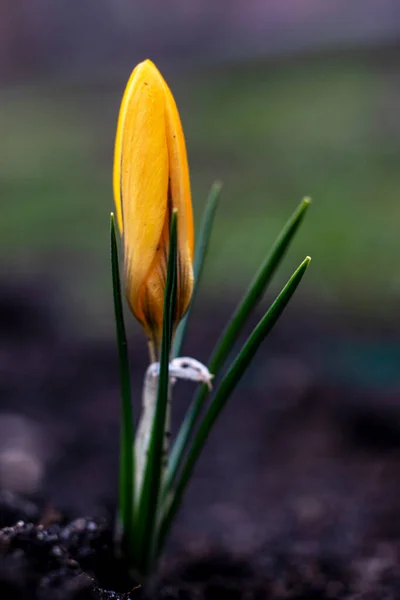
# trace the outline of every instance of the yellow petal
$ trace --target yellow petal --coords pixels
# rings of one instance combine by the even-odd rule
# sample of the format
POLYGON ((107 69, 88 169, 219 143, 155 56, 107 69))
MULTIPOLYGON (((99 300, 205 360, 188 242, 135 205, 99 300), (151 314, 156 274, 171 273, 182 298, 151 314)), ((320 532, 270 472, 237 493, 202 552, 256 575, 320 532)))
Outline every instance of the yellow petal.
POLYGON ((138 69, 139 65, 132 71, 125 89, 120 108, 118 119, 116 136, 114 150, 113 186, 114 197, 116 212, 116 216, 118 225, 121 235, 123 234, 122 207, 121 190, 121 167, 122 141, 124 130, 126 112, 129 105, 130 105, 134 79, 138 69))
POLYGON ((194 230, 189 171, 186 148, 183 130, 178 111, 174 98, 165 80, 163 80, 165 95, 166 125, 166 131, 169 159, 170 191, 172 204, 172 208, 178 209, 178 244, 181 250, 186 256, 187 252, 193 261, 194 247, 194 230))
POLYGON ((193 291, 193 270, 192 265, 194 250, 194 230, 189 171, 186 148, 182 125, 174 98, 165 80, 163 80, 165 93, 166 119, 166 130, 169 160, 169 174, 170 180, 169 199, 172 209, 178 209, 178 237, 178 282, 176 316, 176 325, 180 320, 187 310, 193 291))
POLYGON ((145 61, 137 66, 128 83, 121 109, 117 136, 115 157, 119 164, 115 168, 115 172, 120 181, 116 196, 116 207, 118 211, 118 196, 122 210, 122 220, 124 247, 125 278, 129 303, 134 313, 140 288, 146 278, 157 251, 163 229, 167 207, 168 187, 168 153, 165 130, 165 108, 164 93, 161 76, 151 61, 145 61))
POLYGON ((169 246, 170 218, 173 208, 178 210, 177 236, 178 240, 177 266, 178 286, 174 329, 179 322, 188 307, 193 291, 193 272, 194 232, 189 173, 185 142, 178 111, 173 97, 166 83, 153 63, 147 59, 135 68, 129 80, 122 100, 118 122, 115 146, 113 183, 116 211, 119 227, 124 239, 125 282, 129 304, 133 312, 142 323, 156 354, 161 344, 164 297, 169 246))
POLYGON ((146 278, 141 286, 136 303, 136 310, 135 315, 142 324, 146 332, 148 339, 151 344, 154 357, 158 356, 162 338, 162 332, 164 305, 164 295, 166 283, 167 269, 167 253, 169 248, 170 226, 170 222, 168 218, 165 221, 160 242, 146 278))

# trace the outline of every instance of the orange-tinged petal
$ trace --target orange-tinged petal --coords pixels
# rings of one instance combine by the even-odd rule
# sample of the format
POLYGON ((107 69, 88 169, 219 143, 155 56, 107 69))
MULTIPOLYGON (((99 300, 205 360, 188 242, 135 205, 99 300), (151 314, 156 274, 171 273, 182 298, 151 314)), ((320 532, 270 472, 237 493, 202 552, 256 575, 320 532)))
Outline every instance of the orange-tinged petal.
POLYGON ((194 250, 194 230, 189 171, 185 141, 179 113, 173 95, 164 79, 166 114, 166 132, 169 158, 170 194, 170 201, 173 209, 178 209, 178 237, 178 285, 176 315, 176 323, 180 321, 187 309, 193 292, 193 269, 192 265, 194 250))
POLYGON ((132 310, 136 314, 136 306, 140 288, 147 276, 159 245, 164 224, 167 207, 168 181, 168 154, 165 130, 165 107, 163 86, 159 72, 150 61, 145 61, 136 68, 131 83, 131 87, 125 95, 127 99, 122 108, 121 123, 121 131, 118 141, 120 145, 120 184, 124 246, 125 277, 128 299, 132 310))
POLYGON ((167 255, 169 247, 170 227, 170 222, 168 218, 165 221, 162 234, 158 248, 148 274, 139 291, 139 295, 136 304, 136 311, 135 315, 143 325, 148 338, 151 343, 154 355, 157 356, 161 344, 164 306, 164 295, 166 283, 167 269, 167 255))
POLYGON ((172 207, 178 209, 178 244, 184 254, 189 253, 191 260, 193 260, 194 248, 194 230, 189 171, 185 141, 182 127, 177 107, 173 96, 165 80, 163 80, 165 92, 166 118, 166 130, 169 159, 170 187, 172 207))

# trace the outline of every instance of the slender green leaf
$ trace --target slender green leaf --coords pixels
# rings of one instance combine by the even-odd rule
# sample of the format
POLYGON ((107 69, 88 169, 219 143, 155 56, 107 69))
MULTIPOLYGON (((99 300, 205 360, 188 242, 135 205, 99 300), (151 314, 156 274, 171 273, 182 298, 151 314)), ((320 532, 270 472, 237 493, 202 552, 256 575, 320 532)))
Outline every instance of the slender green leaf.
POLYGON ((153 554, 155 550, 154 543, 155 530, 158 518, 157 513, 159 496, 163 471, 162 465, 163 457, 163 446, 169 390, 169 362, 170 358, 173 318, 176 308, 177 278, 177 212, 174 210, 171 221, 170 244, 167 272, 167 278, 164 299, 163 329, 161 349, 160 366, 156 408, 146 462, 143 484, 136 524, 139 541, 140 554, 137 558, 140 570, 144 576, 151 568, 153 554))
POLYGON ((194 289, 191 301, 187 313, 180 323, 176 331, 173 346, 173 356, 176 357, 180 355, 182 345, 188 323, 188 321, 199 286, 209 245, 214 219, 222 186, 222 183, 217 181, 213 183, 207 199, 200 227, 198 241, 196 244, 196 248, 194 262, 194 289))
POLYGON ((133 440, 134 440, 130 377, 129 370, 128 350, 124 320, 119 269, 118 250, 115 229, 114 216, 111 212, 110 228, 111 242, 111 259, 113 294, 118 351, 121 397, 121 423, 120 446, 120 470, 119 493, 119 518, 124 540, 131 540, 132 536, 134 501, 134 463, 133 440))
MULTIPOLYGON (((300 224, 311 201, 309 198, 304 198, 296 210, 292 215, 280 233, 269 254, 264 261, 219 340, 208 365, 210 371, 216 377, 239 335, 247 319, 262 297, 275 271, 285 254, 300 224)), ((199 417, 201 413, 209 390, 207 386, 203 384, 188 410, 177 436, 170 455, 166 487, 166 493, 172 485, 176 477, 199 417)))
POLYGON ((223 364, 238 337, 241 330, 248 317, 257 305, 262 297, 276 270, 287 251, 300 225, 311 202, 310 198, 304 198, 283 228, 275 242, 269 254, 264 261, 249 287, 247 292, 235 311, 234 315, 228 324, 225 331, 222 335, 216 350, 211 360, 211 366, 212 372, 217 371, 223 364))
POLYGON ((270 332, 292 297, 304 274, 311 260, 308 256, 297 269, 264 316, 257 325, 237 356, 229 370, 222 380, 214 398, 203 419, 191 446, 175 489, 172 489, 165 505, 165 514, 159 534, 159 548, 161 548, 181 501, 183 494, 192 474, 193 470, 210 432, 218 416, 254 357, 261 343, 270 332))

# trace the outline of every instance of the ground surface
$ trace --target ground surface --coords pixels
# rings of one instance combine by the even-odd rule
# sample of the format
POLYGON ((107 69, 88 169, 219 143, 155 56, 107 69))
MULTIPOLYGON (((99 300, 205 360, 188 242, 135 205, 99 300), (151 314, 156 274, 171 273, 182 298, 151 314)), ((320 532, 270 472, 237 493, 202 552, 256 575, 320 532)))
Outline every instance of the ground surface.
MULTIPOLYGON (((289 311, 274 335, 269 338, 211 436, 186 497, 162 563, 156 588, 147 592, 153 598, 288 598, 307 600, 314 598, 390 599, 400 597, 400 483, 400 409, 398 380, 386 378, 364 387, 358 379, 339 383, 337 343, 341 338, 343 351, 367 346, 368 337, 361 325, 359 332, 309 319, 300 325, 293 323, 294 313, 289 311), (331 370, 320 367, 332 362, 331 370)), ((0 307, 0 488, 15 491, 0 494, 0 526, 18 526, 0 533, 0 599, 28 599, 117 598, 100 589, 129 593, 134 586, 124 566, 113 557, 111 520, 115 503, 119 406, 116 352, 113 340, 94 343, 71 337, 49 308, 51 301, 43 287, 3 288, 0 307), (28 523, 41 524, 39 530, 28 523)), ((228 310, 221 308, 212 321, 200 320, 191 333, 196 342, 189 352, 204 360, 228 310)), ((145 362, 142 339, 131 345, 134 396, 137 400, 145 362)), ((174 409, 177 422, 182 415, 193 388, 184 383, 177 391, 174 409)), ((139 598, 146 592, 134 589, 129 596, 139 598)), ((357 354, 352 357, 355 371, 357 354)))

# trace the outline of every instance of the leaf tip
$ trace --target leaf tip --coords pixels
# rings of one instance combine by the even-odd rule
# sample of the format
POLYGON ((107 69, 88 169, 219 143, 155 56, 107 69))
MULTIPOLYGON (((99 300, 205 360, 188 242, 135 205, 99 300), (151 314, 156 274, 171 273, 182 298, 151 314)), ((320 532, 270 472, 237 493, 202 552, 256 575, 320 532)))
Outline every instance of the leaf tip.
POLYGON ((112 211, 110 214, 110 231, 113 238, 115 239, 115 219, 114 214, 112 211))

